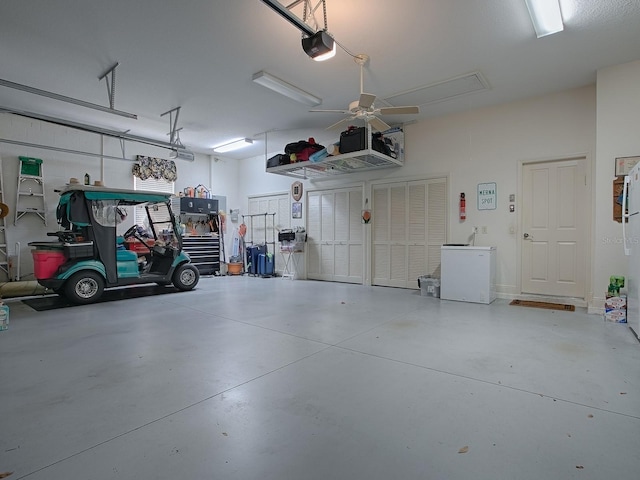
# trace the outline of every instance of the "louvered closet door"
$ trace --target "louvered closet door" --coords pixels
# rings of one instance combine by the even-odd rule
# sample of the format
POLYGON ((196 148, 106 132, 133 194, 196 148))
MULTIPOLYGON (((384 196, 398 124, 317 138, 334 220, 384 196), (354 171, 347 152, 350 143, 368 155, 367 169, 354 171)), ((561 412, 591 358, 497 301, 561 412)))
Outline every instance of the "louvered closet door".
POLYGON ((307 231, 308 235, 307 250, 307 278, 312 279, 351 283, 363 283, 363 228, 361 221, 362 189, 358 186, 354 188, 309 192, 307 196, 307 231))
POLYGON ((373 187, 372 272, 372 284, 377 285, 410 288, 417 288, 417 277, 427 274, 439 274, 440 258, 440 247, 446 240, 446 179, 441 179, 376 185, 373 187))

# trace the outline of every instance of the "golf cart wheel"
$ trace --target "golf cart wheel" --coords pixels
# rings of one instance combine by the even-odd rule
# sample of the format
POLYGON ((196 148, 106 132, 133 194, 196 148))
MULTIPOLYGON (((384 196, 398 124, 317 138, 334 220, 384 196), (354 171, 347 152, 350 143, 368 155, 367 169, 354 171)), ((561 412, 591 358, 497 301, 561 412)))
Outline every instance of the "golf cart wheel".
POLYGON ((102 295, 104 290, 105 282, 102 276, 97 272, 89 270, 78 272, 69 278, 65 284, 64 294, 72 302, 78 304, 89 304, 99 299, 102 295))
POLYGON ((173 275, 173 283, 176 288, 182 291, 187 291, 193 289, 197 284, 199 280, 199 272, 195 266, 191 264, 183 264, 176 269, 173 275))

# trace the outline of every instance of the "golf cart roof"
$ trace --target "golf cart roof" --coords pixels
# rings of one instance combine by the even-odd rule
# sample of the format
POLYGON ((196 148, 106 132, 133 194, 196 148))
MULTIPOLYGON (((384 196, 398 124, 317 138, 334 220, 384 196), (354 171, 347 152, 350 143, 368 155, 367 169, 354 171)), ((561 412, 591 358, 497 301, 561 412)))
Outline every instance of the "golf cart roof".
POLYGON ((102 186, 96 186, 76 184, 70 184, 55 190, 63 197, 82 192, 85 198, 89 200, 118 200, 124 204, 136 204, 148 202, 165 202, 171 198, 172 194, 165 192, 135 190, 110 188, 102 186))

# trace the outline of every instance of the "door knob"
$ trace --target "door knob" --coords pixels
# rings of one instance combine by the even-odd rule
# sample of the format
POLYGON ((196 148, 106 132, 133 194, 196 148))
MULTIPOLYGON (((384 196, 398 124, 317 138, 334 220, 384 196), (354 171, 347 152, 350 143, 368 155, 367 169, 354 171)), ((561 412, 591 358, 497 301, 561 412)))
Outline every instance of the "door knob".
POLYGON ((523 236, 524 239, 532 239, 533 237, 528 234, 529 233, 524 233, 523 236))

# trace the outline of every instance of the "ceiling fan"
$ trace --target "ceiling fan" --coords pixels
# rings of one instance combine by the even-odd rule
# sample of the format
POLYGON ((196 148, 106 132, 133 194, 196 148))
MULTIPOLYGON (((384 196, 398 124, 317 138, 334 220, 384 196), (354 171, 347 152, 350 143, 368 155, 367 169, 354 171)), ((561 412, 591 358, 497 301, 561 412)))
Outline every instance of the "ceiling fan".
POLYGON ((363 85, 364 65, 369 61, 369 56, 365 54, 359 54, 354 56, 354 60, 360 67, 360 98, 350 103, 347 110, 310 110, 310 112, 320 112, 341 113, 350 115, 349 117, 341 120, 326 128, 327 130, 341 128, 351 123, 355 119, 360 119, 370 124, 373 129, 381 132, 391 128, 388 124, 379 118, 378 115, 386 115, 419 114, 419 106, 382 107, 378 109, 374 104, 377 95, 365 93, 363 89, 363 85))

